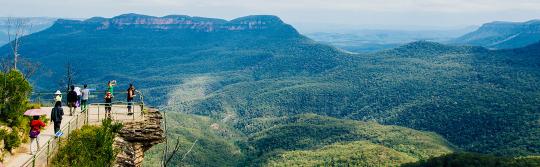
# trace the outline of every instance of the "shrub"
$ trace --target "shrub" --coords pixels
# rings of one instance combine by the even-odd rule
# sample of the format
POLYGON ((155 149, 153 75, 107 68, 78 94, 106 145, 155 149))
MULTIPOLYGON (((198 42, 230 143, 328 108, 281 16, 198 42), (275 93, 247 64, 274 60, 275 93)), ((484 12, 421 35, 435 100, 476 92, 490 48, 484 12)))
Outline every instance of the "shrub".
POLYGON ((4 147, 9 151, 19 146, 23 142, 28 141, 27 133, 20 133, 23 132, 28 132, 29 128, 28 123, 30 119, 22 114, 28 109, 34 107, 34 106, 28 103, 28 98, 32 89, 28 81, 24 78, 23 74, 16 70, 12 70, 7 73, 0 72, 0 91, 2 92, 0 95, 0 124, 5 125, 14 130, 10 132, 3 130, 0 137, 4 142, 4 147))
POLYGON ((5 84, 0 84, 0 89, 3 93, 0 96, 0 120, 6 123, 11 127, 20 127, 21 123, 26 123, 27 119, 23 116, 23 112, 27 109, 28 105, 28 98, 32 90, 32 88, 27 80, 23 76, 21 73, 15 70, 11 70, 10 72, 6 73, 0 73, 0 81, 5 84))
POLYGON ((13 131, 12 132, 5 135, 4 140, 4 147, 8 150, 12 150, 14 148, 18 147, 21 143, 21 138, 17 129, 13 129, 13 131))
POLYGON ((80 129, 73 131, 65 142, 62 142, 58 153, 55 157, 53 161, 54 166, 111 166, 118 151, 113 148, 113 144, 116 132, 122 128, 121 123, 114 123, 110 120, 104 120, 101 126, 85 125, 80 129))

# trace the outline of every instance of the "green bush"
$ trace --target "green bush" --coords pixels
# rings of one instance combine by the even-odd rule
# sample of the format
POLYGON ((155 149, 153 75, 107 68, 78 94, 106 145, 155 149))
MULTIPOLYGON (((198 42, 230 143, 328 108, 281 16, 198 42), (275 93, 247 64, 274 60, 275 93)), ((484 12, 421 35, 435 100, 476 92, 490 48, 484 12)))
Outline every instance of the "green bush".
POLYGON ((123 126, 119 123, 114 123, 110 120, 104 120, 101 126, 86 125, 79 129, 72 132, 66 141, 62 142, 58 153, 55 157, 53 161, 54 166, 82 166, 80 167, 89 166, 111 166, 118 151, 113 148, 114 139, 116 134, 123 126))
POLYGON ((3 93, 0 94, 0 120, 6 123, 11 127, 21 127, 21 123, 26 123, 26 119, 23 115, 28 106, 28 98, 32 90, 32 88, 29 83, 24 77, 21 73, 15 70, 11 70, 10 72, 6 73, 0 73, 0 81, 5 84, 0 84, 0 89, 3 93))
POLYGON ((12 132, 5 135, 4 138, 4 147, 8 150, 12 150, 14 148, 18 147, 21 143, 21 138, 17 129, 13 129, 13 131, 12 132))
POLYGON ((12 70, 7 73, 0 72, 0 91, 3 93, 0 93, 0 124, 5 125, 13 129, 12 132, 2 131, 1 139, 4 140, 4 147, 9 151, 17 147, 22 143, 28 141, 27 133, 19 133, 22 132, 28 132, 29 128, 28 124, 30 120, 29 117, 22 115, 27 109, 36 107, 32 104, 28 103, 28 98, 32 90, 32 88, 29 83, 24 77, 23 74, 16 70, 12 70))

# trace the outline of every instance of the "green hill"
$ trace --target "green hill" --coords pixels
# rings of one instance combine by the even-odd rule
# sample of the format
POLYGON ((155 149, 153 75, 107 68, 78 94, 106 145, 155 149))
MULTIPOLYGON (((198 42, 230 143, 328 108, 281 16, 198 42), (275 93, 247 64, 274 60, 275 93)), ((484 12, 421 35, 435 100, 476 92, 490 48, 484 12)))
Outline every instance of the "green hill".
POLYGON ((491 51, 477 47, 456 47, 427 42, 416 42, 388 51, 367 55, 351 55, 351 60, 322 73, 306 77, 283 77, 231 84, 217 90, 208 92, 203 96, 193 101, 176 103, 185 112, 211 116, 217 119, 233 119, 233 123, 247 134, 258 131, 250 128, 260 120, 306 113, 315 113, 321 115, 359 120, 370 120, 385 124, 398 125, 416 129, 437 132, 459 147, 469 151, 502 155, 536 155, 540 152, 537 138, 539 130, 538 122, 540 115, 537 111, 539 88, 537 84, 540 79, 538 45, 516 50, 491 51))
POLYGON ((318 148, 340 142, 344 142, 365 141, 385 147, 404 154, 415 159, 425 159, 444 155, 453 152, 454 147, 443 138, 433 133, 420 132, 415 130, 396 126, 386 126, 378 124, 374 122, 362 122, 324 117, 313 114, 307 114, 284 118, 276 122, 273 122, 274 126, 263 130, 250 136, 248 139, 249 150, 248 162, 265 163, 267 157, 280 154, 285 151, 302 150, 318 148))
MULTIPOLYGON (((401 164, 409 162, 414 162, 448 154, 453 152, 455 148, 443 138, 436 134, 427 132, 422 132, 402 127, 381 125, 373 122, 363 122, 348 120, 344 120, 310 114, 291 117, 285 117, 275 121, 273 126, 252 135, 247 135, 237 132, 232 128, 216 120, 206 117, 175 113, 167 113, 167 126, 170 132, 169 136, 170 146, 174 146, 177 138, 180 142, 180 153, 172 157, 171 164, 194 166, 252 166, 279 165, 285 163, 311 164, 318 163, 330 163, 332 158, 341 163, 347 162, 360 164, 369 163, 375 163, 379 165, 392 164, 401 164), (195 140, 198 140, 191 153, 182 161, 183 154, 187 152, 195 140), (347 147, 350 152, 340 150, 347 147)), ((157 166, 165 144, 161 144, 146 152, 145 166, 157 166)))
MULTIPOLYGON (((244 157, 243 152, 236 143, 246 140, 244 136, 240 134, 235 130, 224 124, 206 117, 177 113, 165 113, 167 121, 167 128, 169 132, 167 136, 169 141, 168 145, 173 149, 178 141, 180 145, 179 152, 172 157, 169 165, 178 166, 236 166, 244 157), (197 139, 191 154, 186 153, 197 139), (185 158, 182 156, 186 154, 185 158)), ((145 153, 145 157, 144 166, 155 167, 161 166, 161 160, 165 146, 165 142, 153 147, 145 153)))
POLYGON ((304 151, 289 151, 282 154, 279 157, 268 162, 267 166, 348 166, 397 166, 418 160, 404 153, 379 145, 363 141, 358 141, 358 142, 331 144, 333 145, 326 146, 320 149, 304 151))

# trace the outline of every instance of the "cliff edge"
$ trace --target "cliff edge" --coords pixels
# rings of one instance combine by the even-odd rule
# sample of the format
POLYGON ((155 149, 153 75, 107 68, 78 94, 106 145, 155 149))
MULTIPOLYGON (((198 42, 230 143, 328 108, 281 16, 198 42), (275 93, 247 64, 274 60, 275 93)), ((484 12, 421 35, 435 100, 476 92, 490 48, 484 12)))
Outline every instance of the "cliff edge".
POLYGON ((115 166, 120 167, 141 167, 144 159, 144 152, 149 149, 153 146, 160 143, 164 141, 165 137, 164 131, 161 127, 161 121, 162 117, 161 113, 157 110, 153 109, 149 109, 147 114, 144 115, 144 119, 139 121, 127 122, 123 123, 123 128, 119 131, 118 135, 115 139, 113 146, 120 151, 116 157, 115 166))

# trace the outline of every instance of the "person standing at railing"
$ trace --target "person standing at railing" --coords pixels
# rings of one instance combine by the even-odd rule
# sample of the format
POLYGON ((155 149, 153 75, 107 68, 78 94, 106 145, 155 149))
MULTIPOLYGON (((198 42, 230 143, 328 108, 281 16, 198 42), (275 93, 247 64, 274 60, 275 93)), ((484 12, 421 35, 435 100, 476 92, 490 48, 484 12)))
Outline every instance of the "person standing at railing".
POLYGON ((62 92, 61 94, 60 90, 57 90, 54 95, 54 103, 59 102, 61 102, 62 98, 62 92))
POLYGON ((74 90, 77 94, 77 99, 76 106, 79 107, 81 106, 81 98, 82 100, 81 95, 82 97, 81 88, 79 87, 75 87, 74 90))
POLYGON ((46 126, 40 119, 39 121, 40 116, 33 116, 33 120, 30 123, 31 130, 30 131, 29 136, 31 140, 30 145, 30 152, 33 156, 40 148, 39 141, 38 136, 39 138, 40 130, 41 128, 46 126), (37 149, 34 153, 33 144, 35 142, 37 146, 37 149))
POLYGON ((62 106, 60 101, 57 101, 55 104, 54 108, 52 108, 51 115, 51 120, 54 124, 54 131, 57 137, 61 135, 58 133, 60 131, 60 127, 62 119, 62 117, 64 114, 62 106))
POLYGON ((112 96, 111 92, 107 92, 104 98, 105 100, 105 111, 106 117, 111 118, 111 110, 112 100, 112 96))
POLYGON ((88 109, 88 101, 90 93, 90 90, 88 89, 86 84, 85 83, 84 88, 81 92, 82 96, 81 105, 81 112, 86 112, 88 109))
POLYGON ((69 88, 71 88, 67 95, 68 106, 69 108, 70 116, 72 116, 74 111, 76 110, 77 94, 74 90, 74 86, 73 85, 69 88))
POLYGON ((130 84, 129 88, 127 90, 127 101, 128 115, 133 115, 132 106, 133 100, 136 95, 135 94, 135 86, 134 88, 133 84, 130 84))
POLYGON ((111 94, 111 98, 114 98, 114 86, 116 86, 116 80, 111 80, 113 81, 109 81, 107 85, 107 92, 110 92, 111 94))

